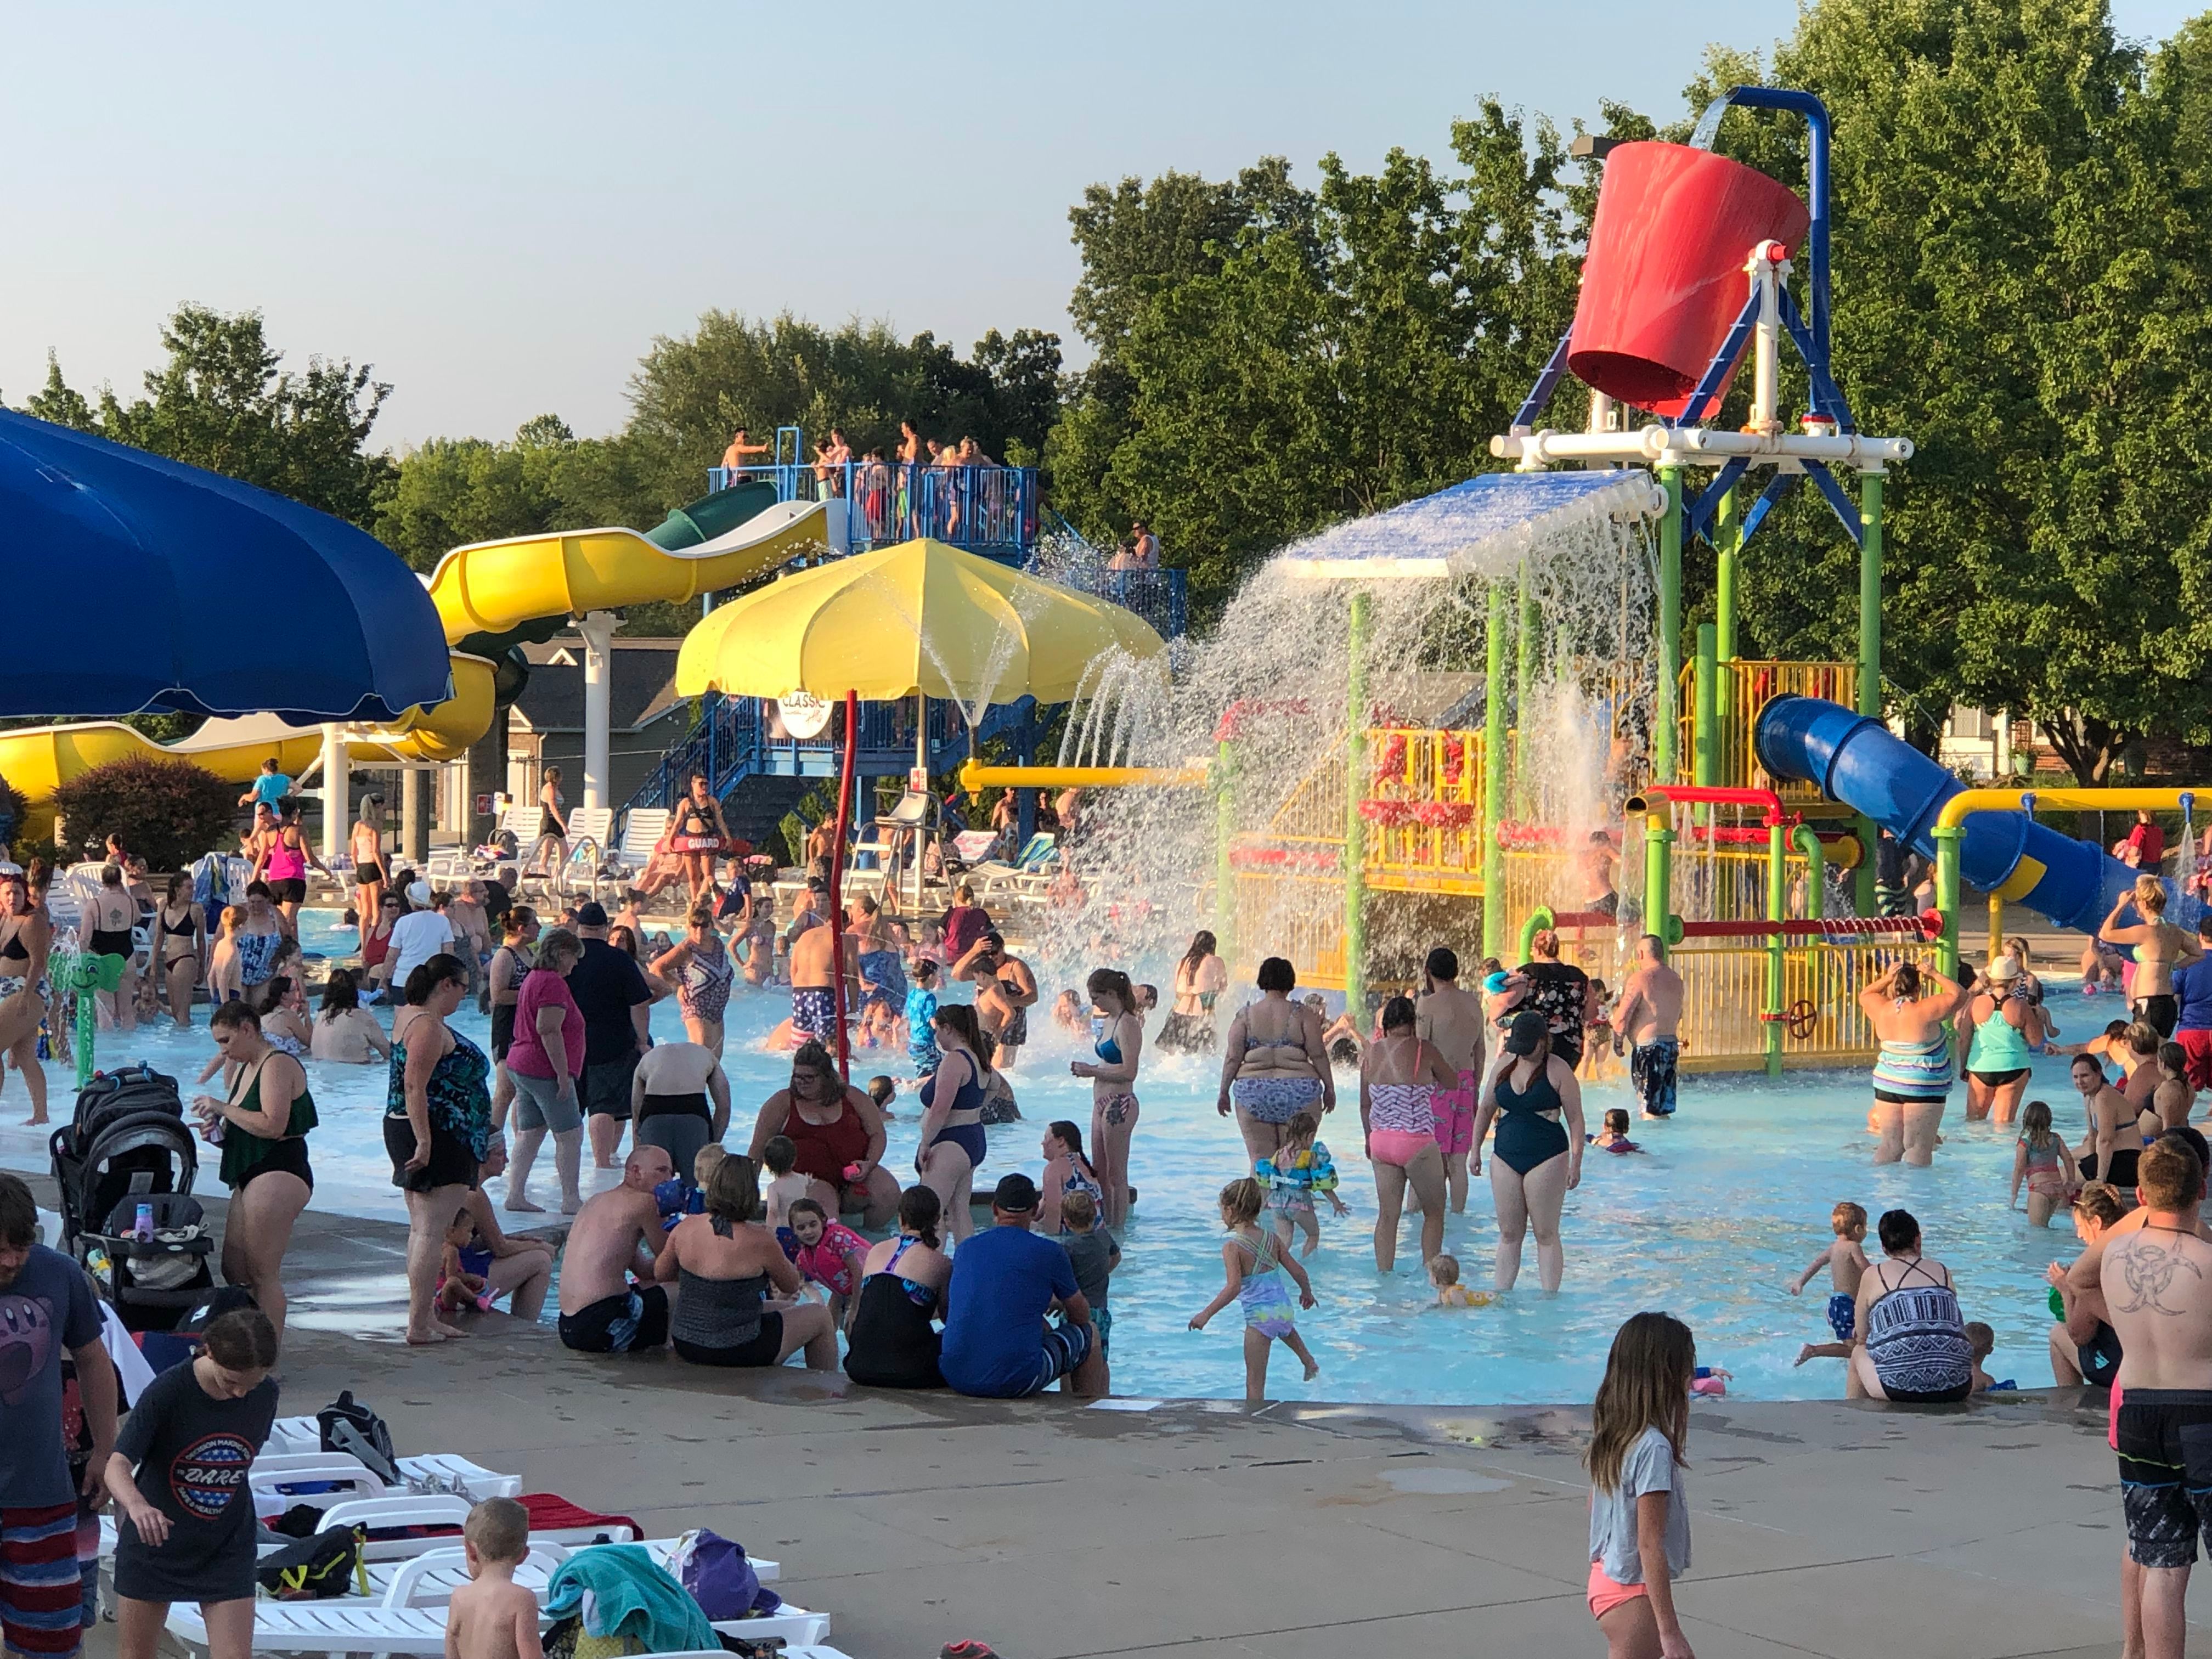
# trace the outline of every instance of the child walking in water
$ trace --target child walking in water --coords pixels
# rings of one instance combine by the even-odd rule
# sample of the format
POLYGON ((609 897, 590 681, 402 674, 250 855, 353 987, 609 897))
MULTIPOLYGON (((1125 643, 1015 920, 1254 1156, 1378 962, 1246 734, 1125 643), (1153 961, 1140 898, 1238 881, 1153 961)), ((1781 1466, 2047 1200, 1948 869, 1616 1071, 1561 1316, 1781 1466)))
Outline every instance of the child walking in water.
POLYGON ((2055 1211, 2081 1182, 2072 1152, 2053 1129, 2051 1109, 2046 1102, 2033 1101, 2025 1105, 2021 1115, 2021 1133, 2017 1143, 2008 1197, 2008 1207, 2017 1205, 2023 1180, 2028 1189, 2027 1212, 2031 1226, 2047 1227, 2055 1211))
POLYGON ((1682 1471, 1695 1358, 1693 1334, 1685 1324, 1663 1312, 1633 1315, 1616 1334, 1594 1405, 1592 1437, 1583 1460, 1592 1480, 1587 1601, 1613 1659, 1691 1659, 1692 1650, 1680 1624, 1673 1597, 1674 1579, 1691 1565, 1691 1542, 1682 1471))
POLYGON ((1790 1285, 1790 1293, 1796 1296, 1824 1266, 1830 1271, 1832 1288, 1826 1313, 1836 1339, 1833 1342, 1803 1345, 1795 1364, 1801 1365, 1814 1357, 1850 1358, 1853 1344, 1856 1301, 1860 1279, 1869 1265, 1862 1247, 1869 1224, 1864 1206, 1847 1200, 1838 1203, 1831 1212, 1835 1239, 1790 1285))
POLYGON ((1260 1159, 1255 1175, 1267 1192, 1267 1205, 1273 1218, 1273 1231, 1285 1251, 1291 1244, 1294 1229, 1303 1229, 1308 1237, 1300 1256, 1310 1256, 1321 1241, 1315 1194, 1324 1194, 1339 1217, 1350 1212, 1338 1192, 1339 1177, 1328 1148, 1316 1139, 1319 1121, 1311 1112, 1296 1112, 1285 1127, 1285 1139, 1272 1158, 1260 1159))
POLYGON ((1226 1278, 1223 1290, 1189 1322, 1189 1329, 1199 1330, 1232 1301, 1241 1301, 1245 1322, 1244 1350, 1248 1401, 1262 1401, 1272 1342, 1279 1339, 1302 1361, 1307 1382, 1317 1376, 1320 1367, 1296 1328, 1292 1304, 1283 1281, 1286 1273, 1298 1288, 1298 1305, 1310 1309, 1316 1305, 1309 1276, 1296 1257, 1284 1254, 1274 1232, 1256 1227, 1266 1198, 1258 1181, 1248 1176, 1231 1182, 1221 1190, 1219 1203, 1223 1225, 1229 1234, 1222 1250, 1226 1278))

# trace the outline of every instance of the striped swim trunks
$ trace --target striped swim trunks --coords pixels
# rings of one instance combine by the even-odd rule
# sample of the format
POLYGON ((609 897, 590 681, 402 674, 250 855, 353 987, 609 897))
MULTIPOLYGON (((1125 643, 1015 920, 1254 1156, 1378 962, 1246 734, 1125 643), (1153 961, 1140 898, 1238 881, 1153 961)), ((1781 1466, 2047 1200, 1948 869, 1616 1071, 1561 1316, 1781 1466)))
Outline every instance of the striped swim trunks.
POLYGON ((0 1640, 9 1653, 35 1656, 37 1659, 73 1659, 81 1649, 81 1582, 76 1554, 77 1506, 73 1501, 53 1506, 0 1509, 0 1640))

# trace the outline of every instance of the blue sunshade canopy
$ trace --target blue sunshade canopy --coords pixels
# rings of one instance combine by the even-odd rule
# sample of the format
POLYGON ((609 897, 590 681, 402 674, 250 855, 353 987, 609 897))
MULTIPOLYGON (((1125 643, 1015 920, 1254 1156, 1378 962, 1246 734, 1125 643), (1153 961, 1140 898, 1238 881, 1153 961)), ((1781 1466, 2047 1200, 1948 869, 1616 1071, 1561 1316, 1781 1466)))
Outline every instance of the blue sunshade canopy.
POLYGON ((1532 548, 1539 536, 1583 521, 1652 518, 1665 510, 1666 495, 1646 472, 1633 469, 1581 471, 1505 472, 1483 474, 1436 494, 1336 526, 1285 550, 1276 561, 1290 575, 1323 580, 1437 580, 1499 570, 1532 548))
POLYGON ((0 659, 0 715, 112 715, 164 709, 229 717, 268 711, 301 726, 322 720, 386 720, 451 696, 447 649, 437 612, 416 575, 382 543, 339 520, 264 489, 9 410, 0 410, 0 573, 18 623, 0 659))

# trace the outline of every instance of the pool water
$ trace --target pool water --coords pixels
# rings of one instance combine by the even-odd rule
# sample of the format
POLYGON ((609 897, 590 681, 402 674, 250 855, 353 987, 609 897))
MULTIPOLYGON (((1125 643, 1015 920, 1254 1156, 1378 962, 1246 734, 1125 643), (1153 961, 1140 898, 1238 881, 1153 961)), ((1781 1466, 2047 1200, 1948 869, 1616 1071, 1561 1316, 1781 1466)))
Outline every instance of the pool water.
MULTIPOLYGON (((1993 1376, 2047 1385, 2045 1266, 2077 1250, 2069 1225, 2035 1230, 2005 1204, 2015 1131, 1963 1121, 1963 1088, 1956 1089, 1934 1168, 1873 1167, 1863 1073, 1684 1077, 1678 1116, 1632 1127, 1644 1155, 1590 1154, 1562 1220, 1567 1271, 1560 1295, 1538 1291, 1531 1243, 1519 1289, 1488 1308, 1437 1310, 1419 1262, 1417 1221, 1407 1222, 1395 1272, 1377 1273, 1370 1249, 1376 1195, 1360 1148, 1354 1079, 1340 1074, 1340 1107, 1323 1125, 1352 1215, 1322 1218, 1324 1243, 1308 1263, 1320 1304, 1298 1320, 1323 1369, 1310 1385, 1285 1350, 1273 1354, 1270 1395, 1354 1402, 1585 1402, 1593 1396, 1613 1331, 1634 1310, 1663 1307, 1692 1325, 1700 1363, 1729 1370, 1734 1395, 1771 1400, 1840 1395, 1841 1361, 1792 1364, 1802 1342, 1826 1340, 1825 1272, 1795 1298, 1786 1284, 1832 1237, 1827 1215, 1838 1200, 1911 1210, 1922 1221, 1929 1252, 1954 1269, 1966 1316, 1996 1331, 1993 1376)), ((1143 1104, 1131 1160, 1139 1197, 1112 1284, 1114 1391, 1132 1395, 1239 1397, 1243 1391, 1241 1322, 1233 1307, 1198 1334, 1187 1322, 1221 1286, 1218 1189, 1245 1169, 1235 1123, 1217 1115, 1218 1059, 1147 1054, 1136 1090, 1143 1104)), ((317 1211, 404 1221, 381 1143, 385 1067, 309 1066, 321 1120, 312 1142, 317 1211)), ((1090 1122, 1090 1087, 1066 1068, 1089 1050, 1044 1018, 1058 982, 1048 985, 1012 1079, 1024 1121, 988 1129, 990 1152, 979 1186, 1017 1168, 1041 1174, 1040 1134, 1051 1119, 1090 1122)), ((757 1105, 787 1079, 787 1061, 756 1046, 788 1012, 788 996, 742 987, 731 1005, 726 1065, 733 1082, 732 1147, 744 1146, 757 1105)), ((210 1048, 203 1007, 190 1036, 159 1026, 98 1040, 102 1066, 142 1059, 178 1077, 186 1093, 210 1048)), ((1445 1242, 1473 1287, 1487 1288, 1495 1235, 1486 1176, 1474 1182, 1466 1214, 1449 1218, 1445 1242)), ((44 1170, 46 1131, 20 1128, 21 1083, 0 1094, 0 1164, 44 1170)), ((2084 1116, 2061 1059, 2039 1059, 2028 1097, 2050 1102, 2060 1133, 2078 1142, 2084 1116)), ((2053 989, 2049 1000, 2066 1041, 2081 1041, 2119 1012, 2118 1001, 2053 989)), ((911 1170, 920 1108, 902 1083, 886 1164, 911 1170)), ((352 948, 333 913, 307 913, 304 944, 339 953, 352 948)), ((858 1051, 854 1079, 904 1074, 903 1054, 858 1051)), ((1593 1129, 1605 1107, 1630 1104, 1623 1084, 1589 1085, 1585 1108, 1593 1129)), ((654 1008, 656 1037, 683 1036, 672 1000, 654 1008)), ((455 1023, 482 1042, 488 1023, 470 1006, 455 1023)), ((550 1188, 550 1155, 533 1182, 541 1201, 550 1188)), ((587 1186, 606 1185, 618 1172, 586 1170, 587 1186)), ((52 1110, 65 1120, 70 1099, 58 1086, 52 1110)))

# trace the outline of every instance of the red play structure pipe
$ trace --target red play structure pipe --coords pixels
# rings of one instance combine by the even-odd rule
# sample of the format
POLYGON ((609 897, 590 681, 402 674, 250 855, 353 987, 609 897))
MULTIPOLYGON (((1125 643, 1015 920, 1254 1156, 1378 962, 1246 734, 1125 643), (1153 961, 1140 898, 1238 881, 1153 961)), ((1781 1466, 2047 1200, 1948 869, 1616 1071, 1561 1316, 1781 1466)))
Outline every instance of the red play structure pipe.
POLYGON ((1650 802, 1761 806, 1765 809, 1769 825, 1784 820, 1784 804, 1773 791, 1747 787, 1678 786, 1650 786, 1627 801, 1626 810, 1631 813, 1646 812, 1650 802))

